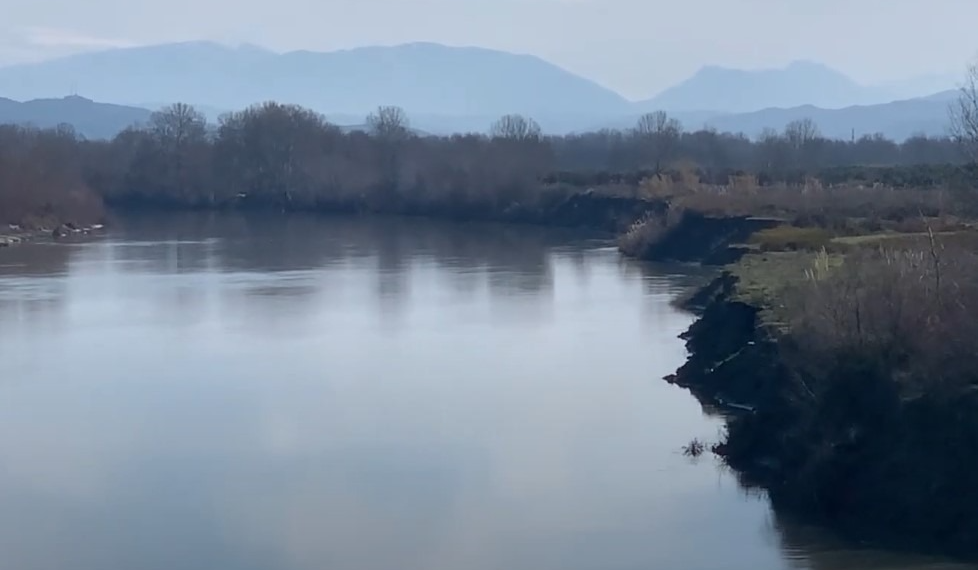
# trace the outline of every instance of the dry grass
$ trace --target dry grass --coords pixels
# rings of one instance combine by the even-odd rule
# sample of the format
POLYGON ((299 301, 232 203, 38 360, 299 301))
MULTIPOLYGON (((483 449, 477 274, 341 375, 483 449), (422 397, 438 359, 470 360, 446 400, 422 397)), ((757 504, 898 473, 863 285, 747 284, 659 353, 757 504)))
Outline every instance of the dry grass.
POLYGON ((911 189, 853 184, 827 186, 815 179, 809 179, 803 184, 794 185, 778 184, 761 186, 754 175, 739 175, 730 177, 727 184, 721 185, 702 184, 696 175, 680 170, 676 176, 658 175, 646 179, 638 186, 637 195, 646 199, 665 200, 677 207, 715 216, 745 216, 784 217, 801 226, 829 226, 834 224, 844 226, 847 220, 861 220, 901 231, 899 224, 918 225, 921 216, 946 219, 961 208, 955 197, 940 189, 911 189))
POLYGON ((657 242, 671 229, 678 225, 682 220, 684 213, 681 209, 670 207, 664 214, 649 213, 631 225, 627 231, 618 237, 618 246, 620 251, 629 256, 641 258, 649 247, 657 242))
POLYGON ((820 250, 829 246, 834 238, 833 232, 822 228, 814 227, 800 227, 788 225, 784 225, 754 233, 750 241, 750 245, 755 245, 763 252, 773 251, 820 250))

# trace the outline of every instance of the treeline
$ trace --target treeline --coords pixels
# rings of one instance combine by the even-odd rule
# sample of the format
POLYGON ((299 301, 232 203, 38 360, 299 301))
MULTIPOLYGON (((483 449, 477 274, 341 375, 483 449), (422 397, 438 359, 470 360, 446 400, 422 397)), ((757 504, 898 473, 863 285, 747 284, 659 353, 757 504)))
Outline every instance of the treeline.
POLYGON ((732 171, 752 172, 778 181, 804 173, 810 174, 830 168, 861 166, 891 167, 930 164, 960 164, 968 161, 958 142, 948 137, 913 136, 902 142, 893 141, 880 134, 868 135, 848 140, 832 139, 822 136, 814 122, 806 119, 790 123, 780 132, 770 129, 753 139, 741 133, 726 133, 713 130, 684 131, 680 123, 661 111, 641 117, 633 130, 608 130, 549 139, 556 156, 558 169, 564 171, 601 171, 624 172, 646 169, 656 170, 679 163, 695 164, 707 179, 715 180, 732 171))
POLYGON ((553 168, 553 153, 542 138, 510 135, 491 138, 474 136, 422 137, 411 132, 406 115, 397 108, 382 108, 368 118, 368 130, 344 131, 313 112, 299 107, 269 103, 224 116, 216 129, 209 129, 203 116, 187 105, 176 105, 154 115, 146 128, 125 131, 110 142, 85 143, 90 168, 88 181, 109 201, 150 204, 207 207, 234 205, 248 207, 363 209, 392 210, 444 206, 494 209, 534 197, 541 174, 553 168))
POLYGON ((780 133, 768 132, 757 141, 741 135, 708 131, 688 132, 664 113, 647 114, 629 131, 607 131, 558 137, 544 136, 535 121, 514 114, 498 120, 487 135, 424 136, 412 130, 404 110, 387 106, 368 116, 365 129, 345 130, 326 121, 321 115, 297 106, 266 103, 224 116, 215 127, 190 105, 177 104, 153 114, 147 125, 126 130, 110 141, 85 141, 64 127, 50 132, 5 126, 0 141, 0 213, 8 220, 19 220, 29 213, 52 213, 80 200, 178 207, 273 207, 285 209, 331 208, 396 211, 499 212, 516 206, 526 208, 539 201, 592 185, 596 176, 610 179, 631 172, 632 177, 694 169, 702 181, 723 184, 732 173, 761 173, 759 181, 791 181, 829 169, 865 165, 888 166, 960 163, 963 156, 954 141, 946 138, 914 137, 900 144, 877 135, 847 142, 822 138, 812 121, 797 121, 780 133))
MULTIPOLYGON (((84 146, 70 129, 36 130, 0 124, 0 223, 14 223, 37 227, 52 227, 63 220, 71 220, 89 222, 97 220, 102 214, 102 202, 85 183, 86 164, 83 153, 84 146)), ((5 227, 0 227, 0 233, 4 233, 5 227)))

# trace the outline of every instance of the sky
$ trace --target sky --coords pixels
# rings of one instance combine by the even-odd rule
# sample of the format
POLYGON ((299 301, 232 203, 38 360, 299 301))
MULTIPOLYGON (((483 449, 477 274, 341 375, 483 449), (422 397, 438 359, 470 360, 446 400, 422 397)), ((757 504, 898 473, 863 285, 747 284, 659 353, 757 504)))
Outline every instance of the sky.
POLYGON ((536 55, 635 99, 646 98, 687 77, 706 64, 749 69, 779 67, 799 58, 825 63, 868 85, 933 74, 958 76, 978 53, 978 36, 972 31, 978 18, 978 0, 264 0, 5 0, 0 21, 0 65, 47 59, 76 52, 177 41, 210 40, 233 44, 253 43, 278 51, 302 49, 321 51, 422 41, 477 46, 536 55))

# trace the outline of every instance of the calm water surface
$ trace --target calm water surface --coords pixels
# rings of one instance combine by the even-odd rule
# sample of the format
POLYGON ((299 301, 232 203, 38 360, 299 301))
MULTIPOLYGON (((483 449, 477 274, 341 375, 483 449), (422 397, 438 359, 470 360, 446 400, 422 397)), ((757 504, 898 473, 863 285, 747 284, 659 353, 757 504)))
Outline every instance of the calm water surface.
POLYGON ((659 380, 684 361, 680 334, 692 320, 668 305, 689 276, 620 259, 607 242, 556 230, 379 219, 194 217, 127 219, 106 236, 80 244, 32 245, 0 251, 0 570, 355 570, 880 569, 967 568, 946 563, 857 548, 773 514, 764 496, 747 493, 709 458, 691 463, 678 450, 693 437, 715 440, 720 426, 685 392, 659 380))

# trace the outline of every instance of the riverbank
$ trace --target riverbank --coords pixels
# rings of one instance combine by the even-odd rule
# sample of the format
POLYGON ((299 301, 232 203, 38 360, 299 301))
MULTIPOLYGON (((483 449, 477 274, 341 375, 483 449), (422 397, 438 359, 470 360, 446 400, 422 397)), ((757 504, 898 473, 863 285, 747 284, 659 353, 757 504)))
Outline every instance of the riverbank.
POLYGON ((44 226, 28 228, 18 224, 8 224, 5 232, 0 235, 0 249, 38 240, 51 239, 59 240, 68 239, 73 236, 88 235, 102 231, 106 226, 101 223, 82 225, 69 222, 54 224, 52 229, 44 226))
POLYGON ((194 211, 288 212, 322 214, 389 215, 419 217, 456 221, 477 221, 530 224, 548 226, 585 228, 617 235, 626 231, 630 225, 647 216, 664 211, 667 205, 665 201, 624 196, 598 190, 579 190, 552 189, 542 191, 530 200, 510 202, 504 206, 458 201, 433 202, 395 197, 381 201, 362 197, 345 200, 321 200, 311 204, 287 204, 245 196, 219 206, 206 205, 190 206, 184 203, 131 197, 108 200, 108 206, 119 211, 194 211))
MULTIPOLYGON (((670 381, 687 388, 703 402, 729 411, 727 437, 714 450, 750 484, 765 488, 778 507, 857 536, 970 555, 978 541, 978 523, 971 514, 978 504, 965 476, 978 462, 975 422, 978 412, 970 371, 978 368, 966 355, 978 349, 961 341, 978 338, 962 321, 949 321, 951 312, 972 316, 970 299, 978 299, 978 284, 969 272, 972 233, 959 229, 930 235, 918 232, 881 232, 874 235, 839 236, 823 227, 798 227, 785 217, 736 215, 727 217, 685 210, 640 254, 647 259, 708 263, 721 266, 718 277, 682 303, 700 316, 684 335, 690 358, 670 381), (935 344, 955 349, 933 358, 935 344)), ((535 211, 511 209, 504 221, 617 231, 669 215, 668 203, 579 192, 535 211)))
POLYGON ((939 188, 912 190, 858 186, 826 187, 815 184, 803 188, 753 187, 743 189, 680 185, 653 188, 668 206, 633 223, 618 241, 623 254, 650 260, 672 260, 717 266, 717 278, 676 302, 699 317, 684 334, 689 359, 668 381, 687 388, 705 405, 726 411, 726 435, 712 448, 747 484, 766 489, 776 507, 860 539, 880 542, 892 547, 937 551, 978 558, 978 494, 968 477, 978 466, 978 262, 978 227, 970 193, 939 188))
POLYGON ((861 539, 970 557, 978 556, 978 495, 968 477, 978 465, 978 385, 974 322, 978 284, 975 277, 974 232, 910 235, 833 242, 834 251, 748 252, 740 261, 724 268, 716 279, 683 301, 699 318, 684 335, 690 358, 669 381, 689 389, 699 400, 728 410, 727 434, 713 450, 749 484, 766 489, 775 505, 861 539))

